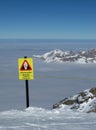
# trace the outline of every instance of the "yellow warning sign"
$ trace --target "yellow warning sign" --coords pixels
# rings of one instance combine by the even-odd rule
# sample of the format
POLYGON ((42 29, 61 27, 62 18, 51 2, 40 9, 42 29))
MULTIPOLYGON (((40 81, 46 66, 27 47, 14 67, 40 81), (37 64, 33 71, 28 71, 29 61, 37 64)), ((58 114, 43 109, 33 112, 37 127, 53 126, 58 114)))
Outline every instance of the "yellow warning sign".
POLYGON ((18 61, 19 77, 19 79, 22 80, 33 80, 34 78, 34 73, 33 60, 32 58, 19 58, 18 61))

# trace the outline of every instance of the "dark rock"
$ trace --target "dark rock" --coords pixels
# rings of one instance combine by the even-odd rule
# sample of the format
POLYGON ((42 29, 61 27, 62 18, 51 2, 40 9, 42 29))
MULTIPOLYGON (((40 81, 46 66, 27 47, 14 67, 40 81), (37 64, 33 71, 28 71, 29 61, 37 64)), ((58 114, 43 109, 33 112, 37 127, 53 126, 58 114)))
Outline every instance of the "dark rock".
POLYGON ((89 93, 90 91, 95 97, 96 95, 96 88, 94 88, 90 89, 89 93))
POLYGON ((60 108, 63 106, 61 105, 66 105, 70 106, 70 109, 75 110, 81 110, 86 106, 82 106, 86 104, 87 107, 89 105, 87 112, 96 112, 96 88, 92 88, 87 90, 86 90, 72 97, 66 98, 53 105, 53 109, 60 108))

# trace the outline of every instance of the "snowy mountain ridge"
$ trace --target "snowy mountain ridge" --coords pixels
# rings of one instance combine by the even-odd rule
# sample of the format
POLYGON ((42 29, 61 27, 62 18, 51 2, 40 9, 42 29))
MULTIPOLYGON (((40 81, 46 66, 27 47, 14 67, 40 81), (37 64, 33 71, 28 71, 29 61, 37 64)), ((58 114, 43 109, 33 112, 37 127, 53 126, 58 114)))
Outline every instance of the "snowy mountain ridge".
POLYGON ((96 63, 96 49, 92 49, 87 51, 80 51, 76 53, 72 51, 64 51, 57 49, 46 53, 42 55, 33 55, 34 58, 39 58, 43 60, 48 63, 53 62, 63 62, 61 63, 65 62, 69 62, 84 63, 96 63))
POLYGON ((53 105, 53 109, 55 109, 59 108, 59 109, 68 107, 70 109, 74 111, 83 112, 88 112, 86 113, 92 112, 96 112, 96 88, 90 88, 92 89, 88 89, 78 94, 68 98, 66 98, 53 105))

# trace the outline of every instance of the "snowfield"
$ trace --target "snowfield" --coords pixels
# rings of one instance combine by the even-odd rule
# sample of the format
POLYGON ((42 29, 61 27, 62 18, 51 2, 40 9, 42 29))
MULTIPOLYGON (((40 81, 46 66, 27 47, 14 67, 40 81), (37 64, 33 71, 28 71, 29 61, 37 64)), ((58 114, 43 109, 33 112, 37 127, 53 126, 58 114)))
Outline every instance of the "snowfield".
POLYGON ((29 108, 25 110, 19 111, 21 110, 12 110, 8 111, 0 112, 0 130, 95 130, 96 128, 96 114, 92 113, 91 113, 75 112, 72 111, 66 107, 64 108, 53 110, 46 110, 42 108, 32 107, 29 108))
POLYGON ((84 91, 79 94, 75 95, 69 99, 67 99, 63 101, 59 103, 57 108, 50 110, 45 109, 41 108, 34 107, 30 107, 24 110, 13 110, 0 112, 0 129, 3 130, 42 130, 81 130, 94 130, 96 126, 96 113, 94 113, 90 110, 96 110, 96 88, 91 88, 93 89, 88 89, 84 91), (76 102, 73 106, 71 105, 66 105, 64 104, 65 102, 68 104, 68 101, 77 101, 77 97, 78 99, 78 104, 76 102), (76 109, 77 105, 79 104, 79 107, 77 108, 76 109), (74 109, 71 108, 74 107, 74 109), (91 111, 91 113, 88 112, 91 111), (63 102, 63 104, 61 103, 63 102))

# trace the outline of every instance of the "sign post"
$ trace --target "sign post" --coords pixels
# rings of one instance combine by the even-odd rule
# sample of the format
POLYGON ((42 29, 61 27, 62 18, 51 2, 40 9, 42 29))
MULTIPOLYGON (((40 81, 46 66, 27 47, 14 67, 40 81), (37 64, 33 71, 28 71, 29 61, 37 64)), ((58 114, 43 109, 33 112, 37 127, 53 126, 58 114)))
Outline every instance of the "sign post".
POLYGON ((28 80, 25 80, 26 93, 26 108, 30 107, 29 106, 29 87, 28 80))
MULTIPOLYGON (((25 80, 26 93, 26 108, 30 107, 29 106, 29 87, 28 80, 25 80)), ((23 58, 28 58, 26 56, 23 58)), ((27 68, 27 63, 26 66, 27 68)))
POLYGON ((28 80, 33 80, 34 78, 34 72, 33 63, 33 59, 31 58, 27 58, 27 56, 23 57, 25 58, 19 58, 18 61, 19 75, 19 79, 21 80, 25 80, 25 84, 26 94, 26 106, 28 109, 29 105, 29 87, 28 80))

